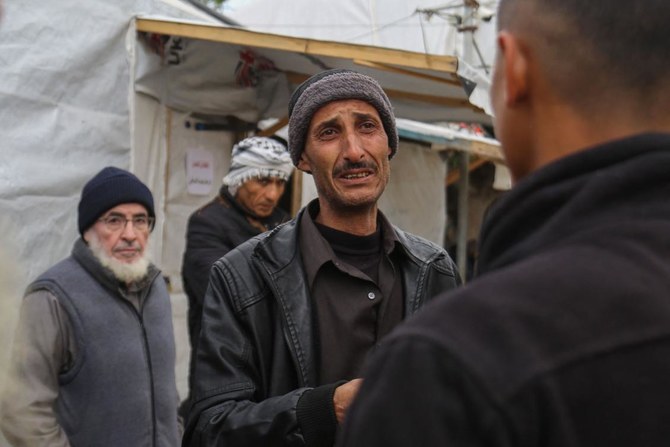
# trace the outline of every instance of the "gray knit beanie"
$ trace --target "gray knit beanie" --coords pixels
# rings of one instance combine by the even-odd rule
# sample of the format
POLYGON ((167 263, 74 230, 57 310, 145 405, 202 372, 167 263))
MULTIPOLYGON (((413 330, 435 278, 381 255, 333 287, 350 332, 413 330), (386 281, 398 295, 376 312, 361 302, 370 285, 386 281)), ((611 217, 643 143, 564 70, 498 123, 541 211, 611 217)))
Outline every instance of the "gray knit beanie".
POLYGON ((378 112, 388 138, 388 143, 391 150, 391 158, 395 153, 398 146, 398 137, 392 105, 387 96, 377 81, 369 76, 348 69, 335 69, 319 73, 304 81, 293 93, 289 103, 289 150, 293 164, 297 166, 304 148, 307 134, 313 115, 326 104, 334 101, 350 99, 357 99, 370 103, 378 112))

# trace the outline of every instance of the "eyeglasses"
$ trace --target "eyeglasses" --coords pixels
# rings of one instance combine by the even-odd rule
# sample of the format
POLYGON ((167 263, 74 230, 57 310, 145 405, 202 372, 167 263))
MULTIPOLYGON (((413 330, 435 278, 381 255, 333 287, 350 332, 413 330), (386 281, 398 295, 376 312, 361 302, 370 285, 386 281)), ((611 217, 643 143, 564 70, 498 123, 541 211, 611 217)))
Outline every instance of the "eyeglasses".
POLYGON ((97 219, 102 222, 103 222, 108 230, 115 232, 125 229, 128 222, 131 221, 135 230, 140 231, 152 230, 154 226, 155 218, 144 215, 134 216, 130 219, 128 219, 124 216, 116 215, 111 215, 104 218, 97 219))

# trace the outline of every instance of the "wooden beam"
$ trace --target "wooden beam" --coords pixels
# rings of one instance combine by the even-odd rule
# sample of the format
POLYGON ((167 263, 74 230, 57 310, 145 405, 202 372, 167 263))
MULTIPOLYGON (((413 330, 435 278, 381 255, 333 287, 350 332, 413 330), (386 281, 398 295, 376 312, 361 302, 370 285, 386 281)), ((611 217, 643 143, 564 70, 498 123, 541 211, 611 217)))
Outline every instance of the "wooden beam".
POLYGON ((281 118, 278 122, 271 126, 257 133, 258 136, 262 136, 267 137, 274 135, 277 131, 284 127, 288 124, 289 120, 288 116, 281 118))
POLYGON ((410 92, 391 89, 383 89, 390 98, 402 99, 438 105, 453 108, 468 108, 479 112, 482 110, 472 104, 466 99, 448 97, 422 94, 410 92))
MULTIPOLYGON (((445 186, 449 186, 454 183, 458 182, 460 179, 460 170, 450 170, 447 175, 446 181, 445 182, 445 186)), ((475 158, 469 163, 468 168, 468 173, 478 168, 490 160, 479 158, 475 158)))
POLYGON ((457 79, 449 79, 427 74, 417 72, 410 70, 388 65, 389 64, 380 63, 357 59, 353 61, 355 64, 372 68, 399 74, 428 80, 455 86, 462 87, 461 82, 457 79))
POLYGON ((309 78, 311 75, 289 71, 283 71, 286 76, 288 81, 292 84, 296 85, 300 84, 309 78))
POLYGON ((257 32, 236 28, 205 24, 178 22, 171 20, 148 18, 136 18, 136 25, 137 31, 177 36, 239 45, 245 46, 287 51, 309 55, 335 57, 353 60, 358 59, 399 66, 426 69, 455 74, 458 68, 458 59, 452 56, 434 55, 380 47, 301 38, 257 32))
MULTIPOLYGON (((468 108, 478 112, 482 110, 470 103, 467 99, 422 94, 392 89, 384 89, 389 98, 394 99, 402 99, 438 105, 453 108, 468 108)), ((308 79, 310 75, 295 72, 285 71, 285 74, 290 83, 295 84, 299 84, 308 79)))
POLYGON ((489 160, 500 163, 506 163, 502 150, 499 146, 490 144, 485 142, 460 138, 456 138, 452 142, 446 143, 434 143, 430 146, 432 150, 440 151, 451 150, 464 151, 489 160))
POLYGON ((501 148, 497 146, 492 146, 484 142, 477 141, 471 141, 470 148, 471 153, 475 154, 490 160, 503 163, 506 163, 503 153, 501 148))

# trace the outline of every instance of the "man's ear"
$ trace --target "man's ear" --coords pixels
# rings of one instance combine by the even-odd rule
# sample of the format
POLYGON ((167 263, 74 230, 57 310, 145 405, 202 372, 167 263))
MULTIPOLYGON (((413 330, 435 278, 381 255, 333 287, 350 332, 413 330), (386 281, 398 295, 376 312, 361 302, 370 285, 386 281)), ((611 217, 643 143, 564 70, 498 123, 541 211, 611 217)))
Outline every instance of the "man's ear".
POLYGON ((504 65, 504 77, 503 84, 504 99, 506 106, 513 107, 526 100, 529 90, 529 61, 527 51, 518 37, 507 31, 501 31, 498 36, 498 50, 504 65))
POLYGON ((309 174, 311 174, 311 167, 305 157, 305 154, 304 149, 300 156, 300 158, 296 167, 300 170, 309 174))

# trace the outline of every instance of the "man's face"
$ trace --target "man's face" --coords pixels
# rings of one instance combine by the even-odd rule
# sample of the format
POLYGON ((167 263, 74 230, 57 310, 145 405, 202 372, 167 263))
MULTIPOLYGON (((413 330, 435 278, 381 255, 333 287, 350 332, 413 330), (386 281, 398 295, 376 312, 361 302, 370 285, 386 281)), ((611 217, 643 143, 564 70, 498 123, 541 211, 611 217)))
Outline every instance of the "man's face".
POLYGON ((308 132, 305 147, 298 165, 299 169, 312 172, 322 207, 327 206, 335 210, 370 206, 375 204, 383 192, 390 177, 389 157, 391 152, 388 142, 388 138, 377 110, 367 102, 353 99, 330 102, 319 109, 312 118, 308 132))
MULTIPOLYGON (((151 228, 139 229, 134 226, 133 219, 149 218, 146 208, 142 205, 134 203, 122 204, 112 208, 102 215, 90 229, 85 233, 94 232, 102 248, 107 256, 123 263, 132 264, 142 258, 147 244, 148 238, 151 228), (129 220, 117 230, 110 228, 112 221, 118 223, 118 218, 129 220)), ((85 241, 90 242, 86 234, 84 234, 85 241)))
POLYGON ((241 205, 259 217, 267 217, 271 215, 278 203, 285 190, 285 181, 275 177, 266 177, 258 179, 251 179, 242 184, 237 191, 235 198, 241 205))

